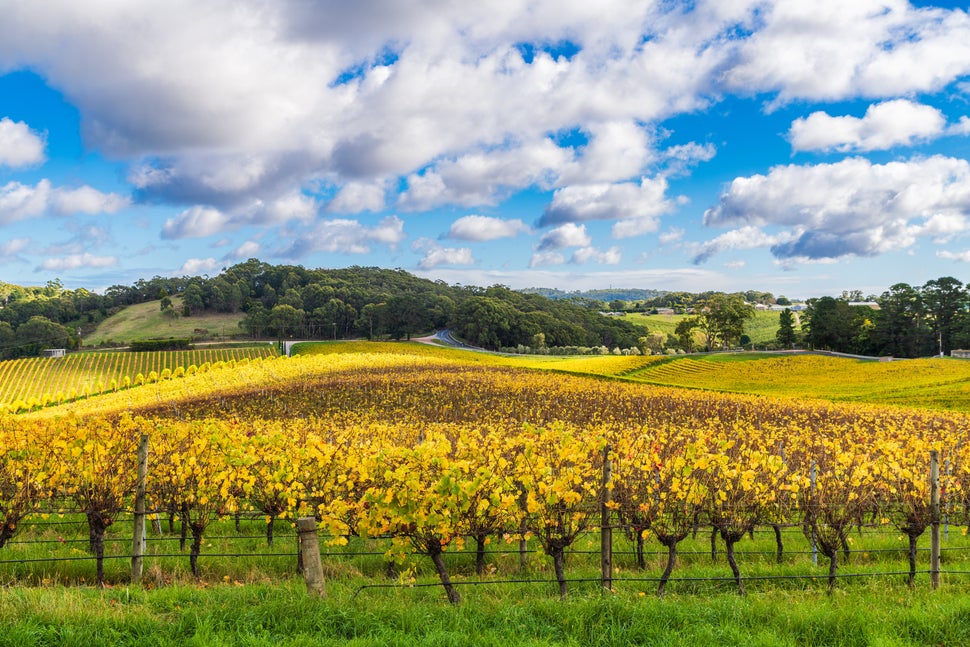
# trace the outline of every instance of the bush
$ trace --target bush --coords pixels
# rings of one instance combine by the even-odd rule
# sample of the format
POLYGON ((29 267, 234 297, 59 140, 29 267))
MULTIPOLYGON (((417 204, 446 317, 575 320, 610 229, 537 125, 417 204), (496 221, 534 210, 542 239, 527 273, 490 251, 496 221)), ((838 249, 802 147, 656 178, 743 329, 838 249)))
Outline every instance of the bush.
POLYGON ((185 338, 170 338, 168 339, 153 339, 132 341, 129 346, 130 351, 135 352, 172 350, 184 350, 192 348, 191 339, 185 338))

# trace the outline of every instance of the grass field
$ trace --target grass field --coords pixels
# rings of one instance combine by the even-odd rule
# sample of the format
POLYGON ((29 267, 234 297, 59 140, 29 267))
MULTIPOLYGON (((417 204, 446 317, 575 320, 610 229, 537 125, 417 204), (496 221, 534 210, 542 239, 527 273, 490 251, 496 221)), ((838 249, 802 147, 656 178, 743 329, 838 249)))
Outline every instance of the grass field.
MULTIPOLYGON (((194 330, 205 329, 208 337, 219 337, 223 338, 240 333, 239 323, 243 317, 242 313, 227 314, 209 313, 186 317, 179 316, 174 318, 165 315, 161 312, 159 300, 129 306, 101 322, 93 332, 87 335, 82 340, 83 345, 88 347, 101 345, 107 343, 125 343, 135 340, 173 337, 177 338, 198 337, 194 330)), ((181 302, 180 298, 176 297, 172 299, 176 311, 180 310, 181 302)))
POLYGON ((970 412, 970 362, 958 359, 940 358, 884 362, 805 354, 739 353, 683 356, 651 364, 629 374, 627 378, 654 384, 719 391, 834 401, 897 405, 970 412))
MULTIPOLYGON (((753 318, 745 322, 744 333, 750 337, 753 343, 757 345, 774 342, 779 325, 780 312, 764 311, 756 311, 753 318)), ((675 335, 675 329, 678 323, 689 315, 674 315, 660 314, 656 315, 642 314, 627 314, 626 320, 636 325, 644 326, 651 332, 662 332, 669 335, 675 335)))

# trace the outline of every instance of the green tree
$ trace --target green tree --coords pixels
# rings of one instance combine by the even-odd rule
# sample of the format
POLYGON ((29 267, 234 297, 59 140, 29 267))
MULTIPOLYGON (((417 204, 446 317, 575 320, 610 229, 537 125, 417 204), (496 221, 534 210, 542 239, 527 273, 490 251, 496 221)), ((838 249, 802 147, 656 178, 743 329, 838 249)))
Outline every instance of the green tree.
POLYGON ((728 295, 720 293, 715 293, 708 299, 700 316, 700 327, 706 333, 708 350, 719 347, 728 348, 738 343, 744 331, 744 322, 754 316, 754 308, 746 303, 740 295, 728 295))
POLYGON ((897 283, 879 297, 880 308, 875 318, 875 326, 872 332, 872 337, 878 354, 900 357, 918 357, 929 345, 925 343, 929 338, 923 322, 923 302, 919 290, 905 283, 897 283))
POLYGON ((76 346, 76 340, 72 342, 72 336, 68 329, 61 325, 41 316, 34 316, 16 328, 16 341, 19 347, 19 355, 34 356, 39 355, 40 350, 47 348, 71 348, 76 346))
POLYGON ((779 315, 779 328, 776 334, 776 338, 779 344, 784 348, 793 348, 797 341, 797 334, 795 330, 795 318, 794 314, 789 308, 785 308, 779 315))
POLYGON ((948 356, 950 352, 954 347, 954 338, 957 334, 961 324, 961 318, 965 317, 968 307, 968 295, 960 281, 952 277, 943 277, 926 282, 921 291, 925 310, 928 317, 931 337, 937 341, 937 351, 948 356))

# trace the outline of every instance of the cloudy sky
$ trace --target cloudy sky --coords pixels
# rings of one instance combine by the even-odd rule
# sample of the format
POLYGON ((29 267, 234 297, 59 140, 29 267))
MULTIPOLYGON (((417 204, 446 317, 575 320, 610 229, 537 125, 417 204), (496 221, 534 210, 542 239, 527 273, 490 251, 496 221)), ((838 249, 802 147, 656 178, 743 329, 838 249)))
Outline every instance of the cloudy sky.
POLYGON ((249 258, 314 267, 384 266, 452 283, 566 288, 759 289, 801 298, 857 289, 876 294, 897 281, 919 284, 946 274, 970 281, 970 18, 966 3, 893 0, 475 0, 170 0, 0 1, 0 280, 33 286, 58 277, 69 287, 99 288, 158 275, 217 275, 221 268, 249 258))

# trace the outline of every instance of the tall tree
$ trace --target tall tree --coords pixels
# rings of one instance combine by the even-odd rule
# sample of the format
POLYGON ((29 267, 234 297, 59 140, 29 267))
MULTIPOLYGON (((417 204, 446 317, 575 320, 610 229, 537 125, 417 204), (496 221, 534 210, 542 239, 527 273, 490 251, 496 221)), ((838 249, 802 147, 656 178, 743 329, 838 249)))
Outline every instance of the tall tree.
POLYGON ((797 340, 797 334, 795 330, 795 318, 794 314, 789 308, 785 308, 780 314, 779 319, 779 328, 776 334, 776 338, 779 344, 785 348, 793 348, 797 340))
POLYGON ((875 325, 872 336, 878 354, 900 357, 917 357, 929 347, 925 342, 929 339, 923 320, 923 302, 919 290, 905 283, 897 283, 879 297, 880 309, 875 319, 875 325))
POLYGON ((952 277, 943 277, 926 282, 921 291, 925 311, 928 317, 931 337, 937 341, 937 351, 947 356, 954 347, 953 341, 962 320, 966 316, 968 305, 968 295, 960 281, 952 277))

